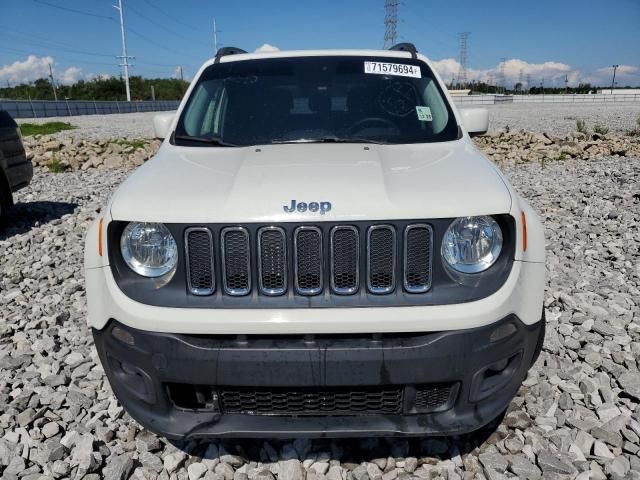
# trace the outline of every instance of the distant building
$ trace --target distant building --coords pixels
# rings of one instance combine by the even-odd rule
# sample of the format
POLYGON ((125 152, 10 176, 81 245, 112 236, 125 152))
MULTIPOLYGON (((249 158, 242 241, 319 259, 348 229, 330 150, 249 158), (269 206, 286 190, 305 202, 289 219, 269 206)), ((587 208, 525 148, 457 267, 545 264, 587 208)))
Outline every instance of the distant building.
POLYGON ((640 88, 630 89, 632 88, 626 89, 614 88, 613 90, 609 88, 610 89, 602 88, 604 89, 600 89, 596 92, 599 94, 612 94, 616 95, 622 94, 631 95, 635 94, 636 95, 640 95, 640 88))

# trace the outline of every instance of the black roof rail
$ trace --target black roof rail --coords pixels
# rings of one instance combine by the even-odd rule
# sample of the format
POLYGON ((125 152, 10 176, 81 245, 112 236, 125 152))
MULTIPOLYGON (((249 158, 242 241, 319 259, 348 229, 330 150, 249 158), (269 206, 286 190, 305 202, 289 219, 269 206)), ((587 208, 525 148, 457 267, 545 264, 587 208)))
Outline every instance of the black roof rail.
POLYGON ((249 53, 244 50, 236 47, 222 47, 217 51, 214 62, 216 64, 220 62, 221 57, 229 55, 230 55, 242 54, 249 53))
POLYGON ((414 44, 412 43, 406 42, 402 42, 404 43, 399 43, 394 45, 389 48, 389 50, 398 51, 403 51, 410 52, 412 56, 413 59, 417 58, 417 50, 414 44))

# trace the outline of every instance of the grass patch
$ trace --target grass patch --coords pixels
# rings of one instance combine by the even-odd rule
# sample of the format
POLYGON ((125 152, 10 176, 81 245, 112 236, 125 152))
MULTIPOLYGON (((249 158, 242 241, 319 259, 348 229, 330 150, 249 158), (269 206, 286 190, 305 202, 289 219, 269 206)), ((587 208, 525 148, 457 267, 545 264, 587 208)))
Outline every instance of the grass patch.
POLYGON ((62 131, 75 129, 76 127, 68 123, 62 122, 48 122, 43 124, 23 123, 19 125, 23 136, 44 135, 48 135, 56 133, 62 131))
POLYGON ((598 134, 605 135, 609 132, 609 128, 600 125, 596 125, 594 128, 594 132, 598 134))
POLYGON ((581 119, 577 119, 576 122, 576 128, 577 132, 585 134, 587 134, 586 122, 585 121, 581 119))
POLYGON ((137 139, 129 140, 122 139, 115 142, 116 143, 124 147, 129 147, 133 148, 134 152, 140 149, 144 149, 144 147, 149 143, 144 140, 140 139, 137 139))
POLYGON ((56 157, 52 157, 47 163, 46 165, 49 171, 53 173, 61 173, 69 169, 69 165, 64 164, 60 159, 56 157))
POLYGON ((565 152, 563 151, 554 159, 558 161, 563 161, 568 159, 571 157, 565 152))

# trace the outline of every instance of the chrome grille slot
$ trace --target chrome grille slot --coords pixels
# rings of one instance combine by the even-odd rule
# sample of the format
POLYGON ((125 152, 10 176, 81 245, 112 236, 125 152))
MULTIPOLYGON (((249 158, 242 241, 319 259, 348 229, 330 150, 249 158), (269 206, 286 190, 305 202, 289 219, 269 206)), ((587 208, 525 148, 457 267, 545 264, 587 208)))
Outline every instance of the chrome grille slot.
POLYGON ((294 233, 294 254, 295 286, 296 292, 302 295, 317 295, 322 291, 323 285, 323 257, 322 234, 321 230, 317 227, 307 226, 301 226, 296 229, 294 233))
POLYGON ((259 279, 259 287, 262 294, 273 296, 282 295, 287 290, 287 267, 286 236, 285 232, 281 227, 262 227, 258 232, 258 257, 259 279))
POLYGON ((433 232, 431 226, 424 224, 416 224, 405 227, 404 246, 404 286, 406 291, 410 293, 423 293, 429 290, 431 286, 432 272, 432 256, 433 232))
POLYGON ((330 243, 331 245, 331 286, 333 291, 338 294, 349 295, 356 293, 359 288, 359 253, 360 249, 359 240, 359 232, 357 228, 352 226, 336 226, 331 231, 330 243))
POLYGON ((394 227, 387 225, 378 225, 369 228, 367 236, 367 286, 370 292, 376 294, 384 294, 392 292, 395 287, 396 253, 396 233, 394 227))
POLYGON ((222 230, 221 235, 223 286, 226 294, 234 296, 240 296, 248 294, 251 288, 250 257, 249 233, 244 227, 229 227, 222 230))
POLYGON ((215 290, 214 267, 213 244, 212 234, 209 229, 202 227, 189 228, 185 232, 185 246, 187 273, 187 283, 189 292, 194 295, 202 296, 211 295, 215 290))

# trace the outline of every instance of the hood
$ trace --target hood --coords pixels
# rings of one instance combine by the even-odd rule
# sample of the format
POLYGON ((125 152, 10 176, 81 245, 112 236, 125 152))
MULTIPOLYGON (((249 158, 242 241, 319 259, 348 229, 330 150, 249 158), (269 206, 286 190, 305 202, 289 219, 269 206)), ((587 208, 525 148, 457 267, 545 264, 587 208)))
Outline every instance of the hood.
POLYGON ((236 148, 210 147, 177 147, 165 143, 155 157, 133 173, 114 194, 111 205, 111 214, 115 220, 190 223, 306 222, 445 218, 470 215, 508 213, 511 206, 511 198, 508 188, 494 166, 466 140, 452 142, 405 145, 347 144, 291 144, 236 148), (324 203, 322 209, 287 212, 295 199, 296 204, 324 203))

